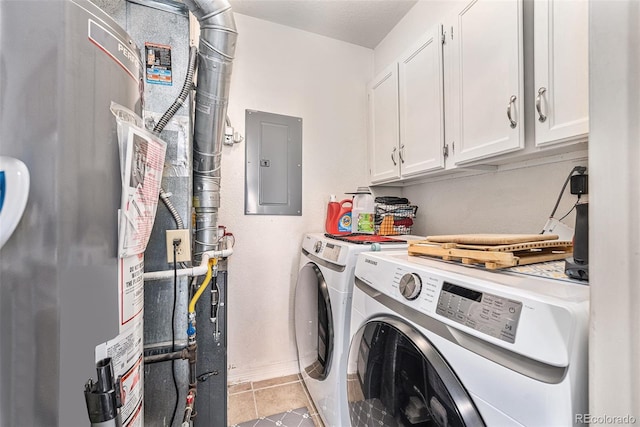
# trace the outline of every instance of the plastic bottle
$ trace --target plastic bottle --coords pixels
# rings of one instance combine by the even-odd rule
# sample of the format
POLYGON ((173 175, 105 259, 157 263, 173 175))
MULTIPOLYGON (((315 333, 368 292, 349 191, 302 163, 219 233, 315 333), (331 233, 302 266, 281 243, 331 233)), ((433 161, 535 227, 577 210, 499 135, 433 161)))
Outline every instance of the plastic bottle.
POLYGON ((369 193, 356 193, 353 200, 352 215, 352 232, 357 233, 374 234, 375 230, 375 198, 369 193))
POLYGON ((352 223, 351 218, 351 212, 353 204, 351 199, 345 199, 339 202, 336 201, 336 196, 331 194, 327 209, 327 213, 325 225, 325 229, 327 233, 335 235, 351 233, 351 227, 352 223))

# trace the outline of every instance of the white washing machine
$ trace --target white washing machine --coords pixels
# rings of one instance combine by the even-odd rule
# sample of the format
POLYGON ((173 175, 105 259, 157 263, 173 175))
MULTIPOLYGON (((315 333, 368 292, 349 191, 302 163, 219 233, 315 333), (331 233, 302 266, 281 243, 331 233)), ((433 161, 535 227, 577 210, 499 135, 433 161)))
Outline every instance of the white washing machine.
POLYGON ((351 338, 345 391, 350 414, 350 424, 355 427, 392 425, 433 426, 580 426, 581 414, 588 413, 588 368, 587 357, 589 288, 585 285, 512 273, 495 272, 439 261, 407 256, 406 252, 362 253, 357 263, 352 305, 351 338))
POLYGON ((326 427, 344 427, 349 425, 349 414, 344 395, 345 367, 349 340, 351 309, 351 300, 353 289, 355 267, 358 254, 372 249, 381 250, 406 248, 407 244, 402 239, 421 239, 416 236, 396 236, 392 239, 379 236, 360 236, 365 241, 380 241, 373 247, 371 243, 357 244, 329 238, 320 233, 308 234, 303 238, 299 271, 295 290, 294 315, 296 341, 300 371, 306 386, 326 427))

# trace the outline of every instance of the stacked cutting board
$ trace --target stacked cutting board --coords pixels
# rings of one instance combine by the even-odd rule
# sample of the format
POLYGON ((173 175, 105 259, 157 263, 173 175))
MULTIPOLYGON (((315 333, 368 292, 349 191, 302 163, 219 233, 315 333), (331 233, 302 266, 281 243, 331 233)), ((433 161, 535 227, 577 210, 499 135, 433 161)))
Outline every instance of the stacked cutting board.
POLYGON ((574 244, 570 241, 559 241, 557 235, 527 234, 464 234, 460 235, 449 235, 429 236, 424 240, 410 241, 408 250, 409 256, 428 256, 450 261, 460 261, 465 264, 484 264, 487 269, 496 269, 528 264, 564 259, 572 255, 574 244))

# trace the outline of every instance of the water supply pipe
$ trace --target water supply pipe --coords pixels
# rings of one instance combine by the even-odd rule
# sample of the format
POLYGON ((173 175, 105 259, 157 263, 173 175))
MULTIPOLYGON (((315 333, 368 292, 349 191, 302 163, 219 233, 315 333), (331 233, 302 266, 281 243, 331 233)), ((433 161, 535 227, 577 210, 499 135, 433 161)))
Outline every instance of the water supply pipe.
POLYGON ((191 299, 188 306, 188 312, 189 316, 193 315, 195 318, 195 305, 210 282, 214 273, 214 267, 217 272, 217 258, 209 259, 208 265, 208 269, 205 278, 202 283, 198 288, 194 295, 191 299))
POLYGON ((186 399, 186 403, 183 417, 183 421, 180 427, 189 427, 191 418, 193 413, 195 401, 195 396, 196 392, 195 388, 190 390, 186 399))
MULTIPOLYGON (((178 277, 188 276, 193 277, 201 276, 207 274, 209 260, 215 258, 227 258, 233 254, 233 249, 231 248, 215 251, 209 251, 202 254, 200 264, 196 267, 179 269, 175 272, 178 277)), ((174 276, 174 270, 166 270, 162 271, 145 272, 143 276, 145 282, 173 278, 174 276)))
POLYGON ((200 25, 199 57, 195 111, 193 153, 194 188, 193 203, 195 209, 196 223, 194 253, 194 259, 198 262, 205 252, 217 249, 218 242, 217 233, 217 217, 220 204, 221 164, 221 153, 228 102, 232 62, 234 58, 237 34, 234 18, 228 0, 184 0, 185 4, 197 19, 200 25))
MULTIPOLYGON (((203 261, 210 278, 212 266, 210 260, 218 258, 207 254, 218 250, 218 235, 217 216, 220 205, 221 155, 229 93, 230 79, 236 44, 237 34, 234 18, 228 0, 183 0, 200 25, 200 33, 198 71, 196 93, 193 144, 193 204, 195 211, 194 262, 203 261)), ((195 328, 195 313, 189 313, 188 350, 195 355, 197 347, 195 328)), ((189 359, 189 394, 194 400, 196 395, 196 357, 189 359)), ((185 414, 187 424, 192 414, 193 403, 187 402, 185 414)))

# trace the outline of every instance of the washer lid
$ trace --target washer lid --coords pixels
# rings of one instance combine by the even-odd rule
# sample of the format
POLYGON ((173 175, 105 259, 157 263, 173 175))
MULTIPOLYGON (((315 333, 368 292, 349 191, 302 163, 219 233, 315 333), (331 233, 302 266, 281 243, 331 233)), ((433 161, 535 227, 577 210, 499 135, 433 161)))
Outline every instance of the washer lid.
POLYGON ((372 234, 358 233, 354 233, 343 235, 333 235, 325 232, 325 236, 331 239, 342 241, 355 244, 364 245, 370 245, 375 243, 384 244, 394 244, 407 245, 406 241, 385 236, 378 235, 372 234))
MULTIPOLYGON (((314 255, 315 259, 320 259, 339 266, 346 266, 348 262, 355 262, 355 255, 364 252, 372 251, 404 249, 406 254, 407 240, 418 240, 422 237, 409 235, 399 236, 394 236, 394 242, 389 242, 382 245, 368 244, 359 244, 335 239, 328 237, 322 233, 310 233, 303 236, 302 247, 302 251, 314 255)), ((367 235, 368 238, 376 239, 375 235, 367 235)))

